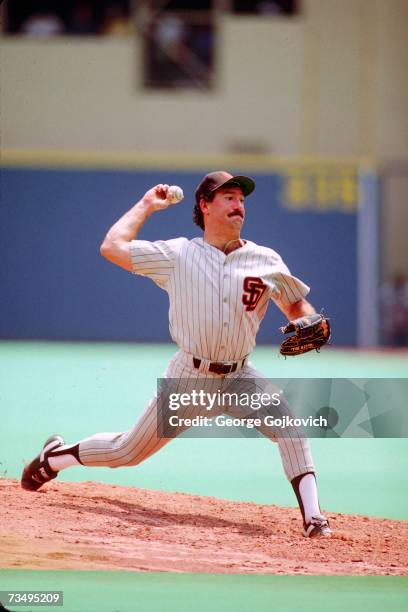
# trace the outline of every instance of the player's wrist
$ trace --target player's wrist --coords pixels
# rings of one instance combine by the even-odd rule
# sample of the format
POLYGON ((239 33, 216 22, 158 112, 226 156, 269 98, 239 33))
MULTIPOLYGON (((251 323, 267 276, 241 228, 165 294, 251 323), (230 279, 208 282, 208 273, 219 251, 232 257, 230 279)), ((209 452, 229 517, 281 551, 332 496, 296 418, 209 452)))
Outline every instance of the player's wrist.
POLYGON ((154 204, 151 200, 144 198, 142 198, 135 206, 136 209, 146 218, 147 218, 153 213, 155 209, 154 204))

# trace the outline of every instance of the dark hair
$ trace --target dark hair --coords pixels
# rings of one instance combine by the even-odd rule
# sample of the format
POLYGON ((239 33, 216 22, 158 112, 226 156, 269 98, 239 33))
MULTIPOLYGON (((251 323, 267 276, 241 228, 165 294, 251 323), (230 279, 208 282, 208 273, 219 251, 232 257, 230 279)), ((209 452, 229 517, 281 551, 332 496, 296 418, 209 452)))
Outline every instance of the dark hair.
POLYGON ((198 226, 204 231, 205 227, 203 213, 200 206, 200 200, 203 199, 207 202, 212 202, 216 194, 216 190, 206 195, 201 195, 199 200, 196 203, 193 210, 193 219, 194 223, 198 226))

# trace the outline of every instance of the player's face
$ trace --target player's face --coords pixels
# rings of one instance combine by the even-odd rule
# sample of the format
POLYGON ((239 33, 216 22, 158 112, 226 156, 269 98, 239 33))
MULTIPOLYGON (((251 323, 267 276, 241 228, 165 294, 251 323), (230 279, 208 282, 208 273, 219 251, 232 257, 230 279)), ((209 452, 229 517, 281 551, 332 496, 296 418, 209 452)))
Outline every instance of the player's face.
POLYGON ((244 196, 240 187, 228 186, 228 187, 217 190, 213 200, 207 203, 207 214, 205 218, 206 229, 209 223, 219 229, 224 228, 229 231, 233 230, 239 233, 245 218, 244 196))

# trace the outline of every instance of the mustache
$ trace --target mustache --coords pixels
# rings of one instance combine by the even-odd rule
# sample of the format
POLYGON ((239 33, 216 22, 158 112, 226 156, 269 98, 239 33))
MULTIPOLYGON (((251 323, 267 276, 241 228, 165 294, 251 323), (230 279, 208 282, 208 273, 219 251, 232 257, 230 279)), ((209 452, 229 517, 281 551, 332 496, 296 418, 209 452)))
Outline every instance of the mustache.
POLYGON ((239 210, 235 210, 228 214, 228 217, 232 217, 236 215, 240 216, 243 220, 244 216, 243 213, 239 210))

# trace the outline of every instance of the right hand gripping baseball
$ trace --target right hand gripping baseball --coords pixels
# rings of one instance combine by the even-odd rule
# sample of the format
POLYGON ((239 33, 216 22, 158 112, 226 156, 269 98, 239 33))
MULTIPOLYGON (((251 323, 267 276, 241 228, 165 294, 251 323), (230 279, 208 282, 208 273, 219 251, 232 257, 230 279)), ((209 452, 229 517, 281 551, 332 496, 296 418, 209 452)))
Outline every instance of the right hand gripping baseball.
POLYGON ((149 204, 149 207, 153 210, 162 210, 167 208, 171 205, 176 204, 184 198, 181 188, 174 186, 170 186, 166 184, 159 184, 147 191, 143 198, 144 201, 149 204))

